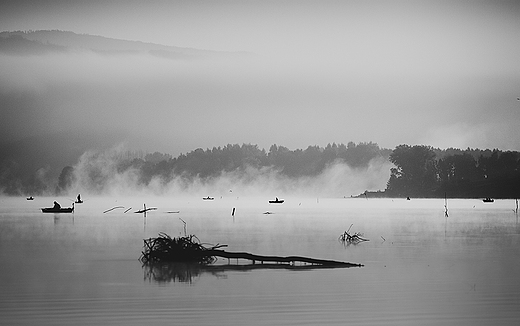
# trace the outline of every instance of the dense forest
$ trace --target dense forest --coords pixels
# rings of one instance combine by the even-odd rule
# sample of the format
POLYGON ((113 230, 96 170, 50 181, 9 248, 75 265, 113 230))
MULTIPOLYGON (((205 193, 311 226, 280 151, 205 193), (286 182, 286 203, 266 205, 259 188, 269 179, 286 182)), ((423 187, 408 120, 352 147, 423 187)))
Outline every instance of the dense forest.
MULTIPOLYGON (((354 171, 366 171, 372 162, 390 162, 394 165, 390 170, 386 189, 372 189, 361 196, 396 197, 441 197, 476 198, 483 197, 506 198, 520 198, 520 153, 511 151, 468 149, 464 150, 450 148, 442 150, 422 145, 399 145, 393 150, 380 148, 376 143, 369 142, 356 144, 350 141, 348 144, 329 144, 325 147, 310 146, 305 149, 291 150, 284 146, 272 145, 268 151, 251 144, 236 144, 205 150, 200 148, 177 157, 162 153, 120 152, 110 157, 110 162, 95 165, 88 161, 99 159, 100 154, 91 154, 86 162, 82 163, 82 179, 88 179, 89 183, 102 185, 108 173, 121 174, 132 172, 138 185, 146 186, 156 179, 166 184, 174 178, 182 178, 188 184, 195 181, 204 183, 227 172, 244 173, 249 170, 270 169, 288 178, 294 178, 318 176, 333 164, 346 164, 354 171), (102 172, 98 166, 112 165, 112 170, 102 172)), ((69 188, 77 182, 79 161, 77 165, 63 167, 57 180, 46 180, 39 170, 24 178, 10 172, 16 171, 4 165, 0 167, 0 185, 3 193, 9 195, 54 193, 55 194, 66 193, 69 188)))
POLYGON ((389 160, 396 166, 391 171, 385 195, 391 197, 439 197, 476 198, 483 197, 506 198, 520 198, 520 152, 492 150, 464 150, 450 149, 443 151, 427 146, 416 146, 400 145, 395 148, 390 155, 389 160))

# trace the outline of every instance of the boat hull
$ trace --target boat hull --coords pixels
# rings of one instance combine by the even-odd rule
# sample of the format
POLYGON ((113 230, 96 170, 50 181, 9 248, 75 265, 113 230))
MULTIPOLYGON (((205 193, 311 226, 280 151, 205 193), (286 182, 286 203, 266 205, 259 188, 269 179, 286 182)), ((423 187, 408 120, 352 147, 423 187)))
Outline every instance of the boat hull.
POLYGON ((66 208, 62 208, 58 209, 54 208, 50 207, 52 208, 41 208, 42 212, 45 213, 71 213, 75 210, 74 209, 73 207, 66 208))

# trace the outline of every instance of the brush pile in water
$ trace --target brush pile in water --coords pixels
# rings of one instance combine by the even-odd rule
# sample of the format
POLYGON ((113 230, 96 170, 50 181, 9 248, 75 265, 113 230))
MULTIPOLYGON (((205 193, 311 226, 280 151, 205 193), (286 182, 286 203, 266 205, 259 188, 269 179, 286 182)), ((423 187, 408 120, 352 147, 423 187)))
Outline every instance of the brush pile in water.
POLYGON ((255 264, 256 262, 265 263, 271 263, 294 264, 297 262, 328 267, 360 267, 364 265, 338 261, 318 259, 298 256, 289 256, 285 257, 279 256, 267 256, 257 255, 245 252, 228 252, 218 249, 228 245, 217 245, 209 247, 204 247, 195 235, 173 238, 164 233, 159 233, 159 237, 146 239, 144 241, 144 250, 140 258, 141 263, 148 265, 156 263, 171 262, 180 262, 193 263, 203 265, 208 265, 217 261, 217 257, 231 259, 243 259, 251 261, 255 264))
POLYGON ((346 244, 357 244, 361 242, 368 241, 370 241, 368 239, 364 238, 363 239, 363 234, 358 232, 353 234, 348 233, 353 225, 354 224, 352 224, 347 231, 344 232, 339 238, 340 241, 346 244))
POLYGON ((143 263, 176 262, 190 262, 202 264, 210 264, 216 261, 218 259, 212 254, 214 249, 227 246, 217 244, 217 245, 209 247, 202 245, 197 237, 192 235, 182 237, 172 238, 164 233, 159 233, 159 237, 155 238, 144 239, 144 251, 139 259, 143 263))

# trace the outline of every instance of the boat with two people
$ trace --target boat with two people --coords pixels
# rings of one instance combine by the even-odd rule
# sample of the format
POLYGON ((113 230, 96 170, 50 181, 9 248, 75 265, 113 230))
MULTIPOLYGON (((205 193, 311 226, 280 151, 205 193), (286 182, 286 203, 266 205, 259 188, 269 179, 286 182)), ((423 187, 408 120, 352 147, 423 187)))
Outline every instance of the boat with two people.
POLYGON ((42 212, 45 213, 72 213, 74 210, 74 204, 73 202, 72 207, 67 207, 63 208, 58 202, 54 201, 54 206, 52 207, 45 208, 41 208, 42 212))
POLYGON ((494 202, 494 199, 490 198, 491 197, 487 197, 483 199, 483 202, 487 202, 490 203, 494 202))

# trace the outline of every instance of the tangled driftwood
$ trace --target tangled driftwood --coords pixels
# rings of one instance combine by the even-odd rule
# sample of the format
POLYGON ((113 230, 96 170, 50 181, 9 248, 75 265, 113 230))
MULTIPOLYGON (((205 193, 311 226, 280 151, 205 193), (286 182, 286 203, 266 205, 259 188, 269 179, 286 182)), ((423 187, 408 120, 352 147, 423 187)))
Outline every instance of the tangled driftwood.
POLYGON ((159 237, 146 239, 144 241, 144 250, 139 260, 145 264, 167 262, 188 262, 206 265, 216 262, 217 257, 250 260, 254 265, 257 261, 262 264, 267 263, 280 263, 293 264, 297 262, 323 266, 344 267, 360 267, 364 265, 359 264, 330 260, 316 259, 307 257, 295 256, 289 256, 285 257, 277 256, 267 256, 257 255, 245 252, 229 252, 218 249, 227 246, 218 244, 211 246, 204 246, 196 236, 192 235, 181 237, 173 238, 164 233, 159 233, 159 237))
POLYGON ((203 264, 210 264, 216 261, 215 256, 211 254, 211 251, 226 246, 217 244, 217 245, 209 247, 202 245, 197 237, 192 235, 181 237, 173 238, 164 233, 159 233, 159 237, 146 239, 144 241, 144 250, 140 258, 141 262, 146 263, 153 263, 173 261, 182 262, 189 262, 203 264))
POLYGON ((351 225, 347 231, 340 235, 339 240, 344 243, 347 244, 355 244, 353 245, 360 243, 360 242, 369 241, 368 239, 364 238, 362 233, 357 232, 357 233, 352 234, 348 233, 353 225, 352 223, 351 225))

